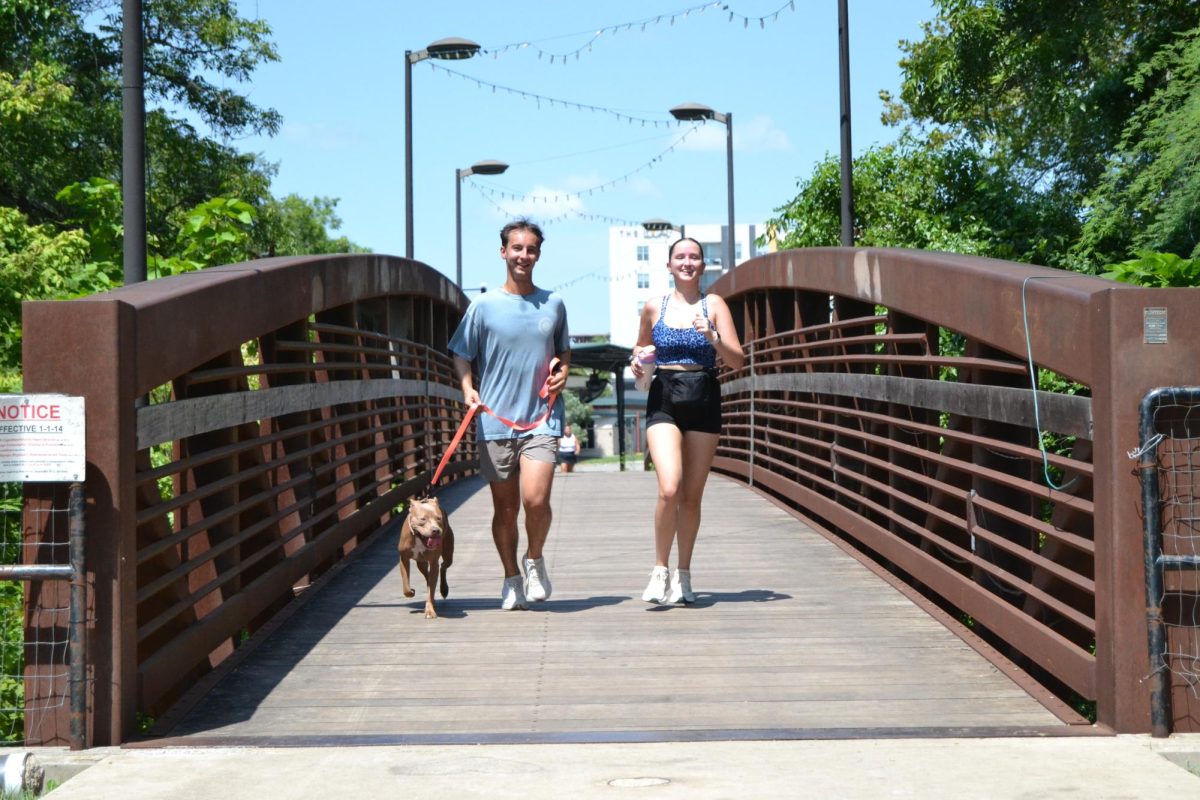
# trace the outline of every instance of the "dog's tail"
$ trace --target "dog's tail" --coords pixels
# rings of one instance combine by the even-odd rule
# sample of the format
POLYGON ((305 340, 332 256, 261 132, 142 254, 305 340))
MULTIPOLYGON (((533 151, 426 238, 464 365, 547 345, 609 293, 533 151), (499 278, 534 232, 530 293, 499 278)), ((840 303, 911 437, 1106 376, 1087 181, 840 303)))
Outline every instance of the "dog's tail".
POLYGON ((447 577, 448 565, 443 565, 440 575, 440 591, 442 598, 446 598, 448 595, 448 586, 447 577))

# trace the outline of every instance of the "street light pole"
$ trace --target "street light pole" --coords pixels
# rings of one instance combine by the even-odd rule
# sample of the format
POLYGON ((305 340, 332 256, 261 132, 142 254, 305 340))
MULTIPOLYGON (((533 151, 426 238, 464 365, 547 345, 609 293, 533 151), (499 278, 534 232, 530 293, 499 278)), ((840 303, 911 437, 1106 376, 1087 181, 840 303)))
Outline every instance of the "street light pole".
POLYGON ((504 173, 508 168, 508 163, 492 160, 478 162, 470 167, 463 169, 456 169, 455 191, 456 229, 456 284, 461 291, 463 285, 462 278, 462 241, 461 218, 461 184, 463 179, 474 174, 485 175, 495 175, 504 173))
POLYGON ((404 124, 405 148, 405 256, 411 260, 414 256, 413 171, 412 126, 412 65, 426 59, 457 60, 473 57, 481 49, 480 45, 470 40, 453 37, 439 40, 430 44, 422 51, 405 51, 404 59, 405 81, 405 120, 404 124))
POLYGON ((669 110, 676 120, 685 121, 713 120, 725 124, 727 131, 727 231, 725 239, 723 272, 733 268, 735 248, 733 146, 732 113, 719 113, 707 106, 695 103, 684 103, 669 110))
POLYGON ((405 257, 411 260, 414 256, 413 188, 412 167, 413 161, 412 138, 412 65, 414 61, 414 54, 410 51, 405 51, 404 69, 405 115, 404 127, 405 157, 405 257))
POLYGON ((848 21, 847 0, 839 0, 838 6, 839 42, 839 58, 841 129, 841 246, 852 247, 854 243, 853 221, 854 214, 852 175, 851 120, 850 95, 848 21))
POLYGON ((725 272, 731 270, 735 267, 735 241, 736 237, 734 215, 733 140, 732 113, 723 114, 727 130, 727 203, 728 235, 725 272))
POLYGON ((141 0, 123 0, 122 35, 122 71, 123 75, 122 104, 122 193, 124 233, 123 240, 123 278, 126 285, 145 281, 147 276, 146 243, 145 148, 144 71, 143 44, 143 12, 141 0))

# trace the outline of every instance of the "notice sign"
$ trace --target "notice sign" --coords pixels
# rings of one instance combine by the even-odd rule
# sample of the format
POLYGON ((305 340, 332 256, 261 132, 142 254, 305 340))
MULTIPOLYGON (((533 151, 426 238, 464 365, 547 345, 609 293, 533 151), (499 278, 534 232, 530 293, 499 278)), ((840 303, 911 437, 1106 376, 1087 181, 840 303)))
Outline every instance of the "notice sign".
POLYGON ((74 482, 83 480, 85 471, 85 431, 84 398, 62 395, 0 395, 0 481, 37 482, 74 482))

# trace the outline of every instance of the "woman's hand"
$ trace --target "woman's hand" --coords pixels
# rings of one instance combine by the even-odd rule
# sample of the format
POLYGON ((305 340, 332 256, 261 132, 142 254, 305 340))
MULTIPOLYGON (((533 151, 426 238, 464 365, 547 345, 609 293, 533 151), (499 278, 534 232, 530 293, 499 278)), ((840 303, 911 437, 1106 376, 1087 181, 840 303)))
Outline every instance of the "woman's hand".
POLYGON ((719 340, 719 334, 712 322, 709 318, 701 314, 697 314, 694 318, 692 323, 695 330, 703 335, 708 342, 715 345, 719 340))

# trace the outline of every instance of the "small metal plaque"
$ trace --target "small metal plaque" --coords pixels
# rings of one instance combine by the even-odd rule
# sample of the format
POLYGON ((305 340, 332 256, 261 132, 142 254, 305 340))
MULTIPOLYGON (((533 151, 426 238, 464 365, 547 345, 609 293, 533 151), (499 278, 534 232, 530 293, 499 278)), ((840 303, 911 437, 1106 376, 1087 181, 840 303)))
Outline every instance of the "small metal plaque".
POLYGON ((1168 340, 1168 316, 1166 308, 1156 307, 1145 307, 1144 310, 1143 332, 1145 344, 1166 344, 1168 340))

